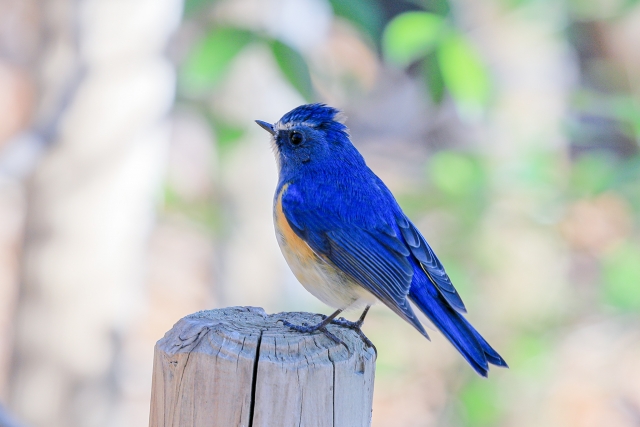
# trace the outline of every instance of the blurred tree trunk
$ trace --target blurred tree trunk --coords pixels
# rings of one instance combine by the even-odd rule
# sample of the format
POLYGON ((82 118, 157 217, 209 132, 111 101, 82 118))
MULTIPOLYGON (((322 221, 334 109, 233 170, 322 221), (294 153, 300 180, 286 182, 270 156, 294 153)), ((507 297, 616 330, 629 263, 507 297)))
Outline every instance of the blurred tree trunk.
POLYGON ((39 106, 34 126, 35 134, 49 149, 29 184, 22 285, 18 308, 9 402, 11 409, 31 426, 122 426, 146 424, 149 402, 133 407, 124 381, 131 373, 122 371, 122 366, 131 366, 124 343, 135 313, 141 313, 146 303, 142 290, 146 242, 154 219, 153 211, 169 137, 167 114, 173 102, 175 79, 173 66, 163 57, 167 41, 179 22, 182 0, 54 0, 40 3, 44 40, 36 71, 39 88, 39 106))
POLYGON ((38 36, 38 8, 33 0, 0 0, 0 244, 0 401, 5 402, 8 393, 7 389, 15 308, 18 292, 20 256, 26 207, 24 186, 18 174, 14 173, 19 162, 7 154, 11 149, 11 143, 29 124, 33 107, 33 83, 28 71, 37 56, 38 36))

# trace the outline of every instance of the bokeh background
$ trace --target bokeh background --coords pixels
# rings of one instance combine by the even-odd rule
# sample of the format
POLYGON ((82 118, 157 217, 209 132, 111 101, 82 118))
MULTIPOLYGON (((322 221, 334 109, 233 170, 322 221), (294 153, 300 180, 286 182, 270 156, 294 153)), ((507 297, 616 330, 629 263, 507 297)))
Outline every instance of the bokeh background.
POLYGON ((488 380, 478 378, 438 332, 429 343, 384 307, 375 307, 363 328, 379 349, 372 425, 382 426, 640 426, 640 5, 634 0, 141 0, 0 0, 0 424, 40 427, 140 426, 148 423, 153 344, 180 318, 197 310, 233 305, 257 305, 269 311, 331 311, 305 292, 286 267, 274 237, 270 208, 277 174, 267 136, 252 120, 275 121, 290 109, 309 101, 322 101, 345 110, 353 140, 439 254, 468 307, 468 317, 511 365, 509 370, 493 369, 488 380))

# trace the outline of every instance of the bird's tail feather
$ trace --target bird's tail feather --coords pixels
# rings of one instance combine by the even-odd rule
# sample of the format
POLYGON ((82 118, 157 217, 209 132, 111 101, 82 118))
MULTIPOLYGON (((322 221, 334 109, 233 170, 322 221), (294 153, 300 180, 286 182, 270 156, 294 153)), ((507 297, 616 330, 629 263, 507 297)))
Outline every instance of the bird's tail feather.
POLYGON ((408 296, 445 336, 462 355, 479 375, 486 377, 488 373, 489 364, 506 367, 506 362, 486 341, 460 313, 453 309, 430 281, 426 275, 415 274, 408 296))

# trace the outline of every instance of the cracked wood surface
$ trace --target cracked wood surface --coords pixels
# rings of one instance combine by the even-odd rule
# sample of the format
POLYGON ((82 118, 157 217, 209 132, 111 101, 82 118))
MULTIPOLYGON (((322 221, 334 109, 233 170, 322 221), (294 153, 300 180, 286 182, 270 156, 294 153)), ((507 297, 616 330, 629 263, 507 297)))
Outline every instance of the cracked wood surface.
POLYGON ((280 313, 268 315, 259 307, 232 307, 198 312, 181 319, 155 346, 150 421, 150 427, 261 427, 265 426, 298 427, 370 427, 376 352, 365 346, 355 332, 332 324, 328 329, 341 339, 345 345, 335 343, 321 333, 301 334, 286 327, 278 320, 287 320, 295 324, 315 324, 321 320, 320 316, 309 313, 280 313))

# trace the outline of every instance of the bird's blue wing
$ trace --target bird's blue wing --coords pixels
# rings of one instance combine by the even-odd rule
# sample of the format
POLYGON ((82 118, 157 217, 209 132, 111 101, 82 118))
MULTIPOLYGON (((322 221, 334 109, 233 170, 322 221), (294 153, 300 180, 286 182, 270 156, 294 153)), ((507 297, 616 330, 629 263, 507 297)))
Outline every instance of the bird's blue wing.
POLYGON ((398 237, 393 229, 384 220, 375 221, 376 216, 370 216, 366 222, 345 224, 341 218, 333 212, 326 210, 322 211, 302 203, 295 188, 290 187, 282 196, 282 210, 289 224, 296 234, 310 246, 314 252, 329 261, 375 296, 386 305, 426 336, 426 332, 415 315, 407 299, 413 276, 413 268, 409 260, 410 252, 406 245, 398 237))
POLYGON ((462 313, 466 313, 466 308, 461 298, 452 283, 443 266, 425 239, 411 221, 406 218, 403 214, 399 214, 396 218, 399 228, 413 256, 419 261, 420 265, 423 270, 445 299, 455 310, 462 313))

